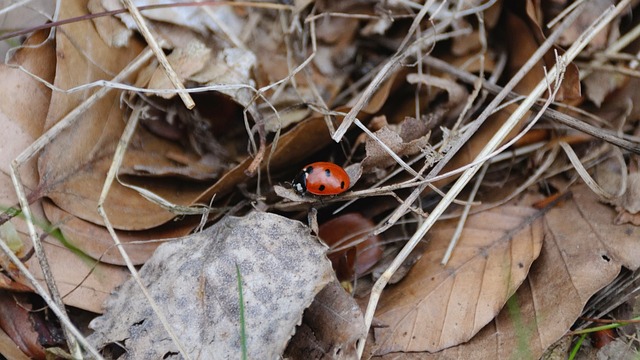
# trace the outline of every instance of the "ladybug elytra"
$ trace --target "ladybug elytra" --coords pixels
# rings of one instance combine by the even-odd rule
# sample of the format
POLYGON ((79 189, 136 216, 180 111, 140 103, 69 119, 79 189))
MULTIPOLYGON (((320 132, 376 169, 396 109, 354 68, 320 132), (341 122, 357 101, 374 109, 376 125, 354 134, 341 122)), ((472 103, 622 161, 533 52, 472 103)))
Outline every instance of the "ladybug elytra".
POLYGON ((303 195, 307 192, 316 195, 336 195, 344 192, 350 187, 350 180, 348 175, 343 168, 335 164, 328 162, 315 162, 304 167, 300 173, 295 177, 292 183, 293 189, 298 193, 303 195))

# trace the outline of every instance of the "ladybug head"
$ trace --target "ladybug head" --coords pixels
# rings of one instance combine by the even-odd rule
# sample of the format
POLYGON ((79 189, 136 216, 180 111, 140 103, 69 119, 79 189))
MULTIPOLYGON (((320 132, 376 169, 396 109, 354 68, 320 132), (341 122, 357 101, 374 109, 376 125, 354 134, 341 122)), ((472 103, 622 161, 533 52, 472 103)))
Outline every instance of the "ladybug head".
POLYGON ((292 184, 294 191, 300 195, 304 195, 307 191, 306 182, 308 174, 306 171, 302 171, 293 179, 292 184))

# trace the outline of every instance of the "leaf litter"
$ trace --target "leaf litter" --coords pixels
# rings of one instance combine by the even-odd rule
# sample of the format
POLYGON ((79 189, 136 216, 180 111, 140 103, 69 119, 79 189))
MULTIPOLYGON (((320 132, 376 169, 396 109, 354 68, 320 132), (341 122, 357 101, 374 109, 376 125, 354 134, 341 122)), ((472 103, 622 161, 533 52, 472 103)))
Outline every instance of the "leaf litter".
MULTIPOLYGON (((104 315, 94 320, 93 344, 100 348, 123 341, 130 358, 222 353, 238 358, 239 334, 238 292, 232 259, 239 260, 236 245, 244 244, 243 292, 249 357, 354 358, 365 344, 367 358, 536 358, 569 330, 593 294, 614 280, 623 267, 634 272, 638 267, 637 155, 625 154, 628 167, 598 166, 597 183, 612 183, 618 197, 601 204, 586 186, 573 183, 577 176, 557 145, 566 140, 588 168, 618 150, 551 123, 545 112, 536 128, 554 128, 531 148, 520 145, 495 158, 476 195, 452 205, 445 216, 420 242, 385 290, 372 318, 362 314, 381 271, 400 250, 439 199, 423 180, 468 165, 517 108, 514 103, 494 112, 474 133, 474 124, 481 124, 489 99, 479 83, 460 81, 456 73, 425 68, 425 57, 444 58, 461 70, 494 80, 511 78, 551 38, 559 23, 546 29, 557 9, 527 0, 483 8, 445 6, 432 10, 415 3, 374 5, 355 2, 330 3, 320 1, 289 4, 223 4, 212 6, 168 6, 143 12, 181 82, 194 90, 195 109, 186 111, 164 69, 154 57, 110 87, 134 86, 135 91, 112 90, 87 105, 67 130, 51 138, 36 160, 21 167, 28 191, 38 221, 47 219, 63 236, 43 240, 54 277, 66 304, 104 315), (343 226, 332 222, 338 201, 368 222, 367 231, 377 233, 372 258, 358 245, 346 251, 345 292, 330 272, 324 249, 298 220, 307 217, 312 229, 343 226), (286 184, 304 163, 328 159, 352 169, 354 187, 343 196, 323 199, 289 195, 286 184), (141 117, 104 207, 115 229, 110 233, 95 208, 122 131, 133 113, 141 117), (175 329, 191 328, 170 340, 134 281, 127 279, 126 260, 113 244, 114 233, 123 243, 132 265, 142 265, 142 281, 175 329), (472 210, 449 264, 439 264, 465 205, 472 210), (533 203, 549 192, 574 194, 538 219, 533 203), (539 187, 530 186, 506 205, 502 201, 533 175, 544 157, 547 170, 535 173, 539 187), (354 121, 347 114, 355 108, 358 118, 338 147, 330 142, 335 130, 354 121), (209 205, 208 219, 179 214, 178 206, 209 205), (159 206, 130 185, 147 189, 176 207, 159 206), (281 307, 272 313, 256 312, 253 307, 270 301, 281 307), (254 300, 253 296, 276 284, 279 295, 254 300), (249 232, 229 245, 223 233, 249 232), (506 46, 506 53, 486 40, 487 32, 506 46), (296 294, 292 307, 280 306, 285 294, 296 294), (207 297, 208 281, 225 291, 207 297), (437 34, 440 42, 406 43, 437 34), (274 245, 269 258, 255 253, 274 245), (210 226, 201 232, 196 229, 207 219, 210 226), (259 334, 278 339, 265 344, 259 334), (207 310, 228 309, 213 317, 207 310), (471 11, 455 19, 454 11, 471 11), (252 270, 269 259, 276 262, 252 270), (281 225, 266 229, 269 220, 281 225), (114 290, 104 309, 101 303, 114 290)), ((27 137, 7 132, 4 167, 38 137, 91 98, 97 81, 114 79, 134 58, 148 56, 131 16, 124 14, 58 26, 55 39, 36 49, 21 49, 9 62, 29 67, 37 51, 56 49, 35 73, 52 85, 52 92, 23 71, 4 66, 8 86, 26 83, 41 99, 15 92, 1 107, 6 128, 29 132, 27 137)), ((626 76, 633 64, 623 57, 607 64, 593 54, 619 55, 622 11, 589 43, 582 59, 565 65, 562 85, 547 85, 568 115, 601 128, 603 141, 621 134, 637 148, 634 80, 626 76), (578 72, 587 74, 583 96, 578 72), (601 68, 616 76, 603 77, 601 68)), ((524 95, 534 90, 557 59, 607 7, 604 1, 577 7, 580 14, 514 89, 524 95)), ((121 8, 116 1, 73 1, 61 8, 59 19, 121 8)), ((20 292, 32 286, 3 257, 3 287, 20 292)), ((40 281, 46 278, 35 258, 29 258, 30 238, 20 236, 26 263, 40 281)), ((16 224, 20 235, 28 233, 19 219, 6 212, 2 218, 16 224)), ((433 183, 446 193, 455 175, 433 183)), ((9 190, 1 197, 6 208, 17 202, 9 190)), ((511 140, 522 128, 517 125, 501 142, 511 140)), ((5 190, 12 186, 7 165, 5 190)), ((526 111, 521 124, 534 114, 526 111)), ((17 344, 22 334, 12 334, 17 344)))

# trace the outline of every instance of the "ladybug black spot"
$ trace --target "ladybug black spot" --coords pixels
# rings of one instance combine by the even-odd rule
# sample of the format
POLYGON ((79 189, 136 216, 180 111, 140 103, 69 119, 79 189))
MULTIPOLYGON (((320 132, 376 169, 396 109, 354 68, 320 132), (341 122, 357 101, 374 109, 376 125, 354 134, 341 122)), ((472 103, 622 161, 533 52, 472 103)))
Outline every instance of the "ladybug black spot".
POLYGON ((323 191, 325 190, 325 185, 320 185, 318 189, 318 190, 322 192, 323 191))
POLYGON ((308 166, 304 171, 305 173, 310 174, 313 172, 313 168, 312 166, 308 166))
POLYGON ((345 183, 343 180, 340 185, 340 188, 343 189, 345 188, 345 183))
POLYGON ((331 171, 329 169, 325 169, 325 176, 329 178, 331 177, 331 171))

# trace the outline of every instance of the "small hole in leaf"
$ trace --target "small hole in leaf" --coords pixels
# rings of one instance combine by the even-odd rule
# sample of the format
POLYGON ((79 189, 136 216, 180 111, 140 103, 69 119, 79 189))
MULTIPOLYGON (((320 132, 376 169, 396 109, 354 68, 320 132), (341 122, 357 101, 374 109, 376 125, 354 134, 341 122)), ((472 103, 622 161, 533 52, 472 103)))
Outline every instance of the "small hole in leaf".
POLYGON ((115 342, 116 343, 111 342, 113 343, 108 343, 102 350, 102 355, 106 356, 108 358, 116 359, 121 357, 122 355, 126 353, 126 349, 122 344, 115 342))
POLYGON ((606 260, 604 261, 609 262, 611 260, 606 254, 602 254, 601 256, 603 260, 606 260))

